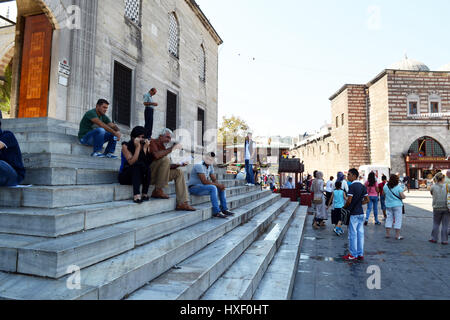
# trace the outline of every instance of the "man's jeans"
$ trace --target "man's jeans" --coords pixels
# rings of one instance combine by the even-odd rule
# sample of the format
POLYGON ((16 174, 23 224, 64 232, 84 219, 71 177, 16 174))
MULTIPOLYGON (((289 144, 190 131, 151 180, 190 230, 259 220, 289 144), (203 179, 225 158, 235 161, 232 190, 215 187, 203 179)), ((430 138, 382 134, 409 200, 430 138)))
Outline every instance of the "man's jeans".
POLYGON ((379 199, 378 196, 370 196, 369 198, 370 200, 367 211, 366 216, 366 221, 369 221, 370 216, 372 209, 373 208, 375 220, 376 223, 379 223, 378 216, 378 203, 379 199))
POLYGON ((17 173, 14 168, 10 166, 7 162, 3 161, 0 161, 0 186, 3 187, 8 187, 17 186, 19 183, 19 177, 17 173))
POLYGON ((145 138, 147 139, 151 139, 153 131, 154 115, 154 109, 151 107, 146 107, 145 110, 144 114, 145 118, 145 138))
POLYGON ((105 143, 108 142, 107 149, 106 147, 105 154, 114 153, 116 148, 117 143, 114 135, 108 132, 102 128, 98 128, 91 131, 84 136, 80 141, 81 144, 94 147, 94 153, 98 153, 101 152, 105 143))
POLYGON ((349 236, 349 250, 351 255, 355 257, 364 257, 364 214, 356 216, 350 216, 350 224, 348 228, 349 236))
POLYGON ((246 179, 246 180, 248 184, 255 184, 254 177, 253 166, 254 165, 250 164, 250 160, 245 160, 246 179))
POLYGON ((190 194, 196 196, 203 196, 210 195, 211 200, 213 207, 213 211, 215 215, 223 211, 228 211, 226 196, 226 191, 220 191, 216 186, 212 185, 196 185, 189 188, 190 194), (220 206, 219 208, 219 198, 220 200, 220 206))

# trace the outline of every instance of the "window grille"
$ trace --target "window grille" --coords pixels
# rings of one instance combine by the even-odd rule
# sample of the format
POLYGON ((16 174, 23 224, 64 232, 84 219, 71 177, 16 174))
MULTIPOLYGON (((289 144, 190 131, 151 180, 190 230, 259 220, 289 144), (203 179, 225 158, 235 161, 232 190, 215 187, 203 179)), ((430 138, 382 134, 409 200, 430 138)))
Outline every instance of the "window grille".
POLYGON ((169 53, 173 55, 174 57, 179 58, 179 25, 176 17, 174 13, 169 14, 169 53))
POLYGON ((125 0, 125 16, 135 23, 139 25, 140 23, 140 0, 125 0))
POLYGON ((113 98, 114 96, 113 105, 113 121, 123 125, 130 126, 131 122, 131 108, 132 86, 132 70, 121 64, 115 61, 114 66, 114 87, 113 98))
POLYGON ((166 127, 174 131, 177 129, 177 95, 169 91, 167 91, 167 102, 166 123, 166 127))

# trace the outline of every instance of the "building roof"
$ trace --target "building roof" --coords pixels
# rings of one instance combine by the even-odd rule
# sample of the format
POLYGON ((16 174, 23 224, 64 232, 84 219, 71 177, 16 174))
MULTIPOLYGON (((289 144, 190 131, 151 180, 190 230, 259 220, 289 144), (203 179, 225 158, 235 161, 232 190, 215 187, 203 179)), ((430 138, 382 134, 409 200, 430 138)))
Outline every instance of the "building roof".
POLYGON ((185 0, 186 2, 191 8, 200 20, 204 26, 214 39, 216 41, 217 45, 219 45, 223 44, 223 41, 206 16, 198 5, 195 0, 185 0))
POLYGON ((362 84, 345 84, 345 85, 329 98, 329 100, 333 100, 349 87, 367 87, 366 85, 362 84))
POLYGON ((404 56, 406 57, 402 60, 391 65, 388 69, 398 70, 413 71, 430 71, 430 69, 423 63, 416 60, 410 59, 406 56, 404 56))

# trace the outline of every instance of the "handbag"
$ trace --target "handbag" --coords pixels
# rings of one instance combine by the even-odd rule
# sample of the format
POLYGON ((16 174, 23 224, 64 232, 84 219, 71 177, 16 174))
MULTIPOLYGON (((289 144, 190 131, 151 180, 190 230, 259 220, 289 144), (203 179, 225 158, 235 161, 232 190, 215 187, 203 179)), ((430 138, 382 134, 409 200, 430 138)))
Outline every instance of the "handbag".
POLYGON ((406 213, 405 209, 405 205, 403 203, 403 199, 402 199, 394 193, 393 193, 392 189, 388 186, 388 188, 393 195, 401 201, 403 205, 402 208, 402 214, 405 215, 406 213))
POLYGON ((320 194, 314 194, 314 196, 313 203, 317 205, 321 205, 323 202, 322 195, 320 194))
POLYGON ((351 214, 349 210, 342 208, 341 209, 341 220, 344 225, 348 226, 350 224, 350 220, 351 214))

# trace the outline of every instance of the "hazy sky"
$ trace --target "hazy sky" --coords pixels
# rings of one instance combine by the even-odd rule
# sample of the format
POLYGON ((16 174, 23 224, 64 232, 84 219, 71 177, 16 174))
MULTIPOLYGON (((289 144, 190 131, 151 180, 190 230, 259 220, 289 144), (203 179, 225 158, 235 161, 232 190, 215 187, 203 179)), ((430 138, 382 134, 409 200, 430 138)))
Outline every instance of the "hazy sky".
POLYGON ((424 62, 430 69, 435 70, 450 62, 450 20, 448 16, 450 9, 450 0, 421 1, 391 0, 366 1, 356 0, 336 1, 328 0, 314 1, 292 0, 196 0, 224 41, 219 53, 219 116, 237 115, 245 119, 257 135, 296 135, 317 130, 326 122, 331 122, 329 97, 347 83, 367 83, 374 78, 384 69, 403 58, 407 52, 409 58, 424 62))

